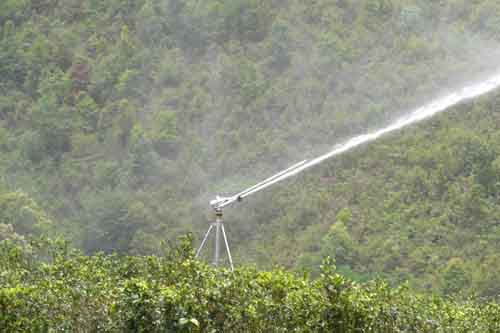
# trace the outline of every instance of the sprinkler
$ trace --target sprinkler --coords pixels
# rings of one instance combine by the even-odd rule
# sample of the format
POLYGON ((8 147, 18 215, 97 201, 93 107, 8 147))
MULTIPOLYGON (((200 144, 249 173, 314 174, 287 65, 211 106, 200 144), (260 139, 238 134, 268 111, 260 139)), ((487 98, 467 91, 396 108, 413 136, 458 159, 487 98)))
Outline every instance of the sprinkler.
POLYGON ((306 164, 307 160, 304 160, 284 170, 234 195, 227 197, 217 195, 214 199, 210 201, 210 205, 215 213, 215 221, 211 223, 196 253, 195 258, 198 258, 212 230, 215 230, 215 245, 212 264, 217 267, 220 261, 221 241, 221 235, 228 257, 232 272, 234 269, 232 258, 227 237, 222 219, 223 215, 223 208, 224 208, 236 202, 240 202, 245 198, 275 183, 280 180, 287 178, 286 176, 306 164))
POLYGON ((452 106, 473 98, 483 95, 500 87, 500 72, 482 81, 469 85, 449 94, 436 99, 414 110, 405 116, 388 125, 373 132, 366 133, 352 138, 341 144, 335 146, 332 151, 310 160, 304 160, 270 177, 243 191, 232 196, 225 197, 221 196, 217 196, 209 202, 215 213, 215 221, 210 226, 196 254, 197 258, 210 234, 211 230, 215 228, 215 244, 213 264, 217 266, 220 260, 220 244, 222 235, 232 271, 233 265, 227 238, 222 220, 223 212, 223 208, 237 202, 241 201, 246 197, 251 195, 318 164, 328 159, 375 140, 389 133, 400 130, 415 123, 422 121, 448 109, 452 106))

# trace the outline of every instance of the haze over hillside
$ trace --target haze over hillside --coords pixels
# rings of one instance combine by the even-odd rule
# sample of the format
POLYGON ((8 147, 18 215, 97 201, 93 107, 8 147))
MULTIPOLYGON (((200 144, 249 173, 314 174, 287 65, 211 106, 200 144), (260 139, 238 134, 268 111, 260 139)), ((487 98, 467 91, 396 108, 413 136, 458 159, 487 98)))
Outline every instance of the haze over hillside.
MULTIPOLYGON (((61 235, 89 254, 99 251, 138 254, 161 253, 162 242, 191 231, 199 239, 212 217, 208 202, 216 194, 231 194, 297 161, 323 153, 349 138, 384 126, 417 106, 499 70, 500 6, 494 0, 433 2, 420 0, 316 1, 213 0, 65 1, 45 0, 41 1, 3 1, 0 6, 0 238, 14 238, 34 234, 61 235)), ((493 297, 498 295, 500 263, 496 256, 500 245, 500 182, 498 93, 459 106, 443 115, 332 160, 227 212, 227 228, 237 264, 254 263, 263 268, 278 264, 291 269, 307 268, 317 273, 322 257, 334 257, 342 273, 361 281, 379 275, 396 284, 409 280, 412 287, 448 294, 462 293, 493 297)))

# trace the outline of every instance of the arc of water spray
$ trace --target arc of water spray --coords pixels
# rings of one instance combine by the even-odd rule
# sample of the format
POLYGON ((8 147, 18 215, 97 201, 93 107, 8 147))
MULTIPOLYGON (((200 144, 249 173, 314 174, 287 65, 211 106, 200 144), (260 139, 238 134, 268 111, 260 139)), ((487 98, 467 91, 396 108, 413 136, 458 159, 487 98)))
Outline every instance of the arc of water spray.
POLYGON ((494 90, 500 86, 500 72, 481 82, 469 85, 459 90, 437 99, 416 109, 408 115, 399 119, 386 127, 373 132, 354 137, 339 145, 331 151, 314 159, 303 161, 259 183, 240 193, 230 197, 218 197, 210 202, 213 208, 220 209, 283 180, 295 175, 332 157, 341 154, 361 145, 375 140, 386 134, 403 128, 431 117, 450 108, 450 107, 467 100, 475 98, 494 90))

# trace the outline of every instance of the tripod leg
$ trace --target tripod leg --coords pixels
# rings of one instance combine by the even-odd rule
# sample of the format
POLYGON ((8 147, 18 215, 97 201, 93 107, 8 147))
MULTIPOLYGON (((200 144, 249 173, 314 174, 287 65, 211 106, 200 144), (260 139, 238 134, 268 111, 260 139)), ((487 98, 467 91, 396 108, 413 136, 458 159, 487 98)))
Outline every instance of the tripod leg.
POLYGON ((211 224, 208 230, 205 235, 201 244, 196 253, 195 258, 198 258, 199 255, 209 235, 212 228, 213 228, 213 224, 211 224))
POLYGON ((224 226, 222 223, 221 226, 223 237, 224 239, 227 252, 229 261, 230 263, 231 271, 234 271, 234 268, 232 258, 230 251, 230 249, 228 243, 227 237, 225 231, 224 226))
POLYGON ((219 264, 220 254, 220 229, 221 223, 219 219, 220 218, 218 218, 215 223, 215 242, 214 255, 213 264, 216 268, 219 264))

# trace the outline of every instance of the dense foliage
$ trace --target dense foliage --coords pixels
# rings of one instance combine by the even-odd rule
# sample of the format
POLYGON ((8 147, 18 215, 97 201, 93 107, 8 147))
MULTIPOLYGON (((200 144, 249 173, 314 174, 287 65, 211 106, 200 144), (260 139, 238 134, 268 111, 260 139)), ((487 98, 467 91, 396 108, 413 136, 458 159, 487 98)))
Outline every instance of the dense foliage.
POLYGON ((47 331, 98 332, 323 332, 492 332, 500 330, 500 305, 492 303, 457 302, 445 299, 411 294, 405 287, 391 289, 383 282, 357 284, 337 274, 331 262, 324 262, 321 275, 316 281, 277 269, 267 272, 258 271, 250 267, 240 267, 233 273, 226 270, 217 270, 193 259, 191 248, 185 244, 167 251, 164 257, 107 256, 102 254, 85 256, 61 243, 37 242, 22 246, 5 241, 0 243, 0 330, 7 332, 47 331))
MULTIPOLYGON (((205 0, 64 0, 0 0, 0 237, 22 241, 27 234, 60 234, 86 253, 160 254, 162 241, 190 231, 200 236, 211 218, 206 202, 216 193, 234 192, 289 164, 324 151, 352 135, 373 129, 447 89, 489 72, 497 64, 500 8, 497 0, 453 1, 401 0, 205 0)), ((226 215, 236 263, 253 262, 264 268, 277 264, 290 268, 307 268, 317 275, 323 256, 333 256, 340 271, 360 282, 379 275, 398 285, 408 279, 412 287, 449 294, 498 296, 500 283, 500 261, 496 255, 500 247, 500 180, 498 95, 491 95, 442 117, 343 156, 245 203, 226 215)), ((110 259, 99 256, 86 259, 95 270, 100 259, 108 266, 110 259)), ((32 294, 32 288, 18 292, 32 294)))

